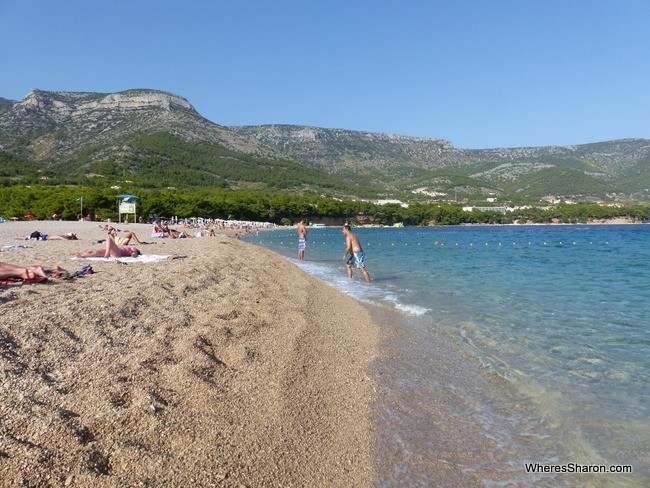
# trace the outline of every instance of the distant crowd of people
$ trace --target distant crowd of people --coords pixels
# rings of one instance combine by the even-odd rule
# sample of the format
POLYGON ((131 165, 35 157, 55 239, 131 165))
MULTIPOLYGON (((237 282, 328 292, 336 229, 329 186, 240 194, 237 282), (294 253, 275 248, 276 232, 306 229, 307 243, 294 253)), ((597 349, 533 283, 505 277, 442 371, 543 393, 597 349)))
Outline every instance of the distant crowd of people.
POLYGON ((244 234, 255 232, 259 233, 260 230, 273 229, 278 225, 265 222, 241 221, 229 221, 218 219, 196 219, 194 220, 180 220, 174 223, 174 220, 158 220, 153 223, 152 237, 166 238, 185 238, 215 236, 226 230, 234 230, 239 232, 234 237, 238 237, 240 232, 244 234), (171 228, 170 225, 174 225, 182 230, 171 228))

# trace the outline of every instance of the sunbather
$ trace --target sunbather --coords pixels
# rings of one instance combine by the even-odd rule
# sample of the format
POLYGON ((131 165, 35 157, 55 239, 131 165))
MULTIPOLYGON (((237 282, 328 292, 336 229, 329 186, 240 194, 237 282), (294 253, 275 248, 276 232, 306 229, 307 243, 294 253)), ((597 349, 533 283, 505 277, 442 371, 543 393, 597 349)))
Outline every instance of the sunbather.
POLYGON ((109 235, 104 249, 98 250, 89 250, 82 253, 76 253, 75 256, 79 258, 100 257, 98 258, 121 257, 136 257, 142 253, 136 248, 128 246, 122 246, 117 244, 111 235, 109 235))
POLYGON ((41 233, 38 231, 34 231, 28 236, 16 236, 15 238, 19 240, 33 240, 31 239, 38 240, 78 240, 78 238, 75 234, 71 232, 63 235, 50 235, 41 233))
POLYGON ((130 231, 125 231, 122 236, 118 236, 116 229, 113 228, 107 232, 115 241, 117 245, 124 246, 128 245, 132 239, 135 240, 136 243, 143 244, 134 232, 130 231))
POLYGON ((73 233, 68 233, 64 235, 48 235, 46 239, 47 240, 78 240, 78 237, 73 233))
POLYGON ((70 276, 68 272, 59 266, 51 267, 44 267, 40 265, 22 266, 0 262, 0 279, 16 278, 26 280, 32 280, 36 278, 41 278, 46 279, 51 276, 60 277, 65 277, 70 276))
POLYGON ((161 234, 162 237, 168 237, 173 239, 182 238, 189 238, 194 236, 186 232, 170 228, 166 222, 157 222, 154 226, 152 235, 157 235, 161 234))

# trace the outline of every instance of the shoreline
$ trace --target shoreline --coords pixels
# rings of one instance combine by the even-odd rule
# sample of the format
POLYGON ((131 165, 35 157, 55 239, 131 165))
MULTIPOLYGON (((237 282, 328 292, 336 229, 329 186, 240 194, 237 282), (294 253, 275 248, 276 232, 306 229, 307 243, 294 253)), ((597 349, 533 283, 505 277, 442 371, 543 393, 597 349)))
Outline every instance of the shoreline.
POLYGON ((407 316, 398 311, 369 305, 371 316, 379 324, 381 332, 380 345, 381 354, 372 364, 370 370, 373 377, 381 378, 373 406, 373 426, 383 436, 374 438, 373 451, 376 475, 382 486, 475 486, 512 483, 517 486, 550 486, 561 482, 555 475, 526 474, 524 467, 525 460, 551 459, 559 454, 549 442, 530 443, 531 426, 527 419, 531 416, 527 397, 503 377, 484 367, 477 358, 459 346, 452 337, 435 330, 427 320, 421 317, 407 316))
POLYGON ((95 222, 40 221, 0 223, 0 245, 28 246, 1 250, 0 261, 16 264, 58 265, 72 272, 90 263, 96 274, 42 284, 0 285, 0 304, 4 318, 0 327, 0 373, 3 377, 0 417, 6 420, 0 429, 0 478, 11 484, 90 486, 165 485, 283 486, 292 485, 369 486, 373 481, 370 410, 376 388, 366 369, 377 354, 379 331, 366 308, 272 252, 233 238, 151 239, 149 224, 122 225, 153 245, 135 245, 145 254, 186 256, 154 263, 71 260, 73 253, 102 246, 95 243, 106 235, 95 222), (21 241, 13 238, 36 230, 52 235, 75 232, 81 240, 21 241))

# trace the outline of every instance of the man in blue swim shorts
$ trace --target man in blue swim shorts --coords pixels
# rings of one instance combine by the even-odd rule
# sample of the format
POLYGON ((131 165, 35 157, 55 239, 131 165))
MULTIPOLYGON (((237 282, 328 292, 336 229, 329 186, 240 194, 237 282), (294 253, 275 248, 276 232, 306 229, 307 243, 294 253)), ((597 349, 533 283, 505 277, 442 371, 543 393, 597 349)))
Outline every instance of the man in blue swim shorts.
POLYGON ((343 231, 342 231, 346 238, 346 249, 343 258, 346 262, 348 278, 352 278, 353 268, 359 269, 364 278, 367 283, 372 282, 369 274, 365 268, 365 255, 358 239, 356 235, 351 231, 351 227, 347 224, 343 226, 343 231))
POLYGON ((301 218, 297 225, 298 241, 298 260, 304 260, 304 257, 306 246, 307 229, 304 223, 304 218, 301 218))

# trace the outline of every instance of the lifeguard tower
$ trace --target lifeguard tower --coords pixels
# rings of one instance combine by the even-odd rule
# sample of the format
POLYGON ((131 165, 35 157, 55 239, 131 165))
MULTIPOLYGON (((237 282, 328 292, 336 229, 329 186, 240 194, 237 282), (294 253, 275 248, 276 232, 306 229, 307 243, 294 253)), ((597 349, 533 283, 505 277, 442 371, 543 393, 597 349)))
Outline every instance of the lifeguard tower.
POLYGON ((129 216, 133 214, 133 223, 137 223, 136 208, 136 200, 140 198, 134 195, 127 194, 117 195, 118 205, 119 223, 129 223, 129 216))

